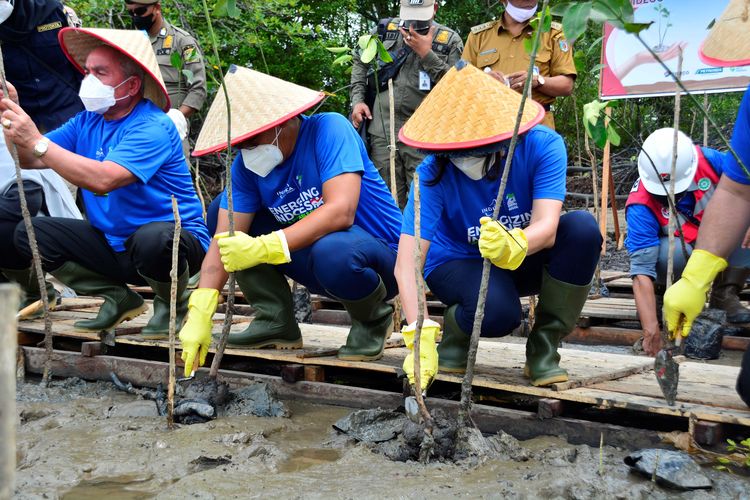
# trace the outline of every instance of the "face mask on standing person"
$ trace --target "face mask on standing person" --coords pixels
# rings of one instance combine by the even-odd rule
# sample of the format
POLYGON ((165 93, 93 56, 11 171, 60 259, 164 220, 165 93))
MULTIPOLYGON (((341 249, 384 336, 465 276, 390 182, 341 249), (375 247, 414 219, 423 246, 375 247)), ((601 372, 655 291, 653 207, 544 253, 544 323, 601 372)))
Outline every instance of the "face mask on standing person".
POLYGON ((129 80, 132 76, 125 79, 121 83, 114 87, 105 84, 92 74, 88 74, 83 80, 79 92, 79 96, 86 110, 92 112, 99 114, 104 114, 118 101, 127 98, 127 95, 120 98, 115 98, 114 95, 116 89, 129 80))
POLYGON ((244 165, 249 170, 261 177, 265 177, 276 167, 284 161, 283 154, 278 146, 278 142, 281 131, 280 126, 276 131, 276 136, 271 144, 263 144, 250 148, 245 148, 241 149, 241 153, 244 165))
POLYGON ((14 9, 14 4, 13 0, 0 0, 0 24, 6 21, 11 15, 14 9))
POLYGON ((513 19, 520 23, 524 23, 530 19, 537 13, 538 5, 535 5, 533 8, 527 9, 520 8, 515 6, 508 0, 505 10, 509 15, 513 19))
POLYGON ((144 5, 128 11, 131 16, 132 22, 135 28, 139 30, 149 31, 155 23, 155 18, 153 10, 149 16, 142 15, 152 6, 148 5, 144 5))

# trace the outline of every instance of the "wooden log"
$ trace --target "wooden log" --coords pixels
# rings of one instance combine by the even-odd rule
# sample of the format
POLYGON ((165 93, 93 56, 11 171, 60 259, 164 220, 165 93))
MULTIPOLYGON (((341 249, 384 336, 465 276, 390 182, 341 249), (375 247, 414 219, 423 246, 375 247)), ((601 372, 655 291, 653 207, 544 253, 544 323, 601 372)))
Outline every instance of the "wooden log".
POLYGON ((86 357, 91 357, 106 354, 107 350, 106 345, 99 342, 83 342, 81 345, 81 354, 86 357))
POLYGON ((15 487, 16 449, 16 394, 17 338, 16 318, 19 302, 19 290, 16 284, 2 284, 0 288, 0 317, 3 321, 0 325, 0 402, 0 444, 0 499, 13 498, 15 487))

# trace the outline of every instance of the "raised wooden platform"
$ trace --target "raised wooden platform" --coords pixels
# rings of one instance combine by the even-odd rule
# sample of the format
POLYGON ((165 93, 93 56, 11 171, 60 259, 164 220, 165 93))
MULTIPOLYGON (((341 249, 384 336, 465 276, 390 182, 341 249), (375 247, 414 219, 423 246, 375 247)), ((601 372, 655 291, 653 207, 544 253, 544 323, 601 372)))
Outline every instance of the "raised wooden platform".
MULTIPOLYGON (((676 406, 669 407, 662 397, 652 371, 653 363, 651 358, 561 348, 562 364, 570 373, 571 381, 549 388, 537 388, 529 385, 523 374, 525 355, 524 344, 500 341, 481 341, 474 384, 479 388, 587 404, 600 408, 620 408, 633 411, 741 425, 750 427, 750 411, 739 398, 734 388, 738 372, 736 367, 689 362, 682 363, 680 385, 676 406)), ((292 351, 227 349, 229 355, 268 360, 282 364, 292 363, 373 372, 396 374, 407 352, 403 347, 388 347, 383 358, 376 362, 350 362, 339 360, 331 353, 345 342, 348 329, 329 325, 301 325, 306 348, 292 351)), ((73 325, 75 320, 93 316, 99 301, 94 299, 65 299, 62 311, 52 312, 54 335, 88 341, 99 341, 99 334, 74 332, 73 325)), ((150 316, 144 315, 122 325, 115 333, 117 343, 153 349, 168 349, 168 341, 141 340, 137 334, 150 316)), ((43 332, 43 321, 19 323, 19 332, 34 337, 43 332)), ((252 318, 236 315, 232 330, 241 330, 252 318)), ((461 377, 440 373, 437 380, 460 383, 461 377)), ((223 318, 218 314, 215 320, 215 333, 219 332, 223 318)), ((392 336, 391 345, 400 345, 397 333, 392 336)))

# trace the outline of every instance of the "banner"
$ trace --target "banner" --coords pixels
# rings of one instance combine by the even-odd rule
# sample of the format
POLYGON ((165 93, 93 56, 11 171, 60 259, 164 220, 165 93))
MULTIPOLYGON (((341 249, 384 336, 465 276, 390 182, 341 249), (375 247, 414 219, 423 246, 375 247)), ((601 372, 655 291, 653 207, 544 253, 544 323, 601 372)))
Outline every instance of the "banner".
MULTIPOLYGON (((732 67, 720 67, 709 64, 701 59, 699 52, 714 22, 734 0, 631 0, 635 11, 635 22, 654 22, 649 28, 640 33, 641 38, 654 50, 673 72, 677 72, 679 50, 683 50, 682 80, 687 89, 695 93, 738 91, 744 91, 750 83, 750 66, 732 67)), ((601 61, 604 66, 600 79, 600 98, 604 100, 626 98, 674 95, 677 86, 665 70, 633 35, 605 24, 601 61)))

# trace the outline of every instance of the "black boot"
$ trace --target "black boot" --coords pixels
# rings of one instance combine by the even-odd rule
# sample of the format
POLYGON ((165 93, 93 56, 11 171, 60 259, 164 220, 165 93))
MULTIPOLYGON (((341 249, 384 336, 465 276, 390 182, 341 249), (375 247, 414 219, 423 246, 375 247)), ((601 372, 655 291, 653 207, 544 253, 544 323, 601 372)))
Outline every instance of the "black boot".
POLYGON ((256 348, 272 347, 278 349, 294 349, 301 348, 303 344, 300 330, 295 318, 291 291, 286 279, 283 274, 275 265, 263 264, 245 270, 236 272, 235 278, 246 299, 255 309, 255 316, 249 326, 241 332, 229 334, 228 344, 250 348, 256 348))
MULTIPOLYGON (((141 274, 152 289, 155 295, 153 301, 153 315, 146 326, 140 331, 140 336, 146 339, 163 338, 169 335, 170 306, 171 298, 171 282, 158 282, 141 274)), ((186 269, 178 278, 177 282, 176 299, 176 332, 178 332, 182 326, 188 309, 188 300, 191 293, 187 290, 189 278, 189 271, 186 269)))
POLYGON ((103 297, 105 301, 100 308, 97 317, 93 319, 77 321, 74 326, 77 331, 95 332, 111 330, 124 321, 131 320, 146 311, 147 307, 142 298, 122 283, 94 272, 74 262, 69 261, 56 270, 50 273, 63 283, 71 288, 79 294, 103 297))
POLYGON ((373 292, 365 298, 354 301, 349 301, 336 298, 343 304, 352 319, 352 326, 348 335, 346 345, 340 347, 337 355, 339 359, 351 361, 372 361, 382 358, 386 339, 393 328, 393 307, 385 302, 387 291, 382 278, 373 292))
MULTIPOLYGON (((19 306, 19 311, 23 310, 41 299, 37 277, 33 267, 25 269, 18 270, 12 269, 0 269, 0 270, 9 280, 18 284, 23 293, 19 306)), ((51 283, 45 281, 45 289, 49 305, 49 309, 53 310, 57 304, 57 297, 56 292, 51 283)), ((24 315, 18 318, 19 321, 36 319, 42 317, 44 313, 43 306, 41 305, 31 311, 27 311, 24 315)))

